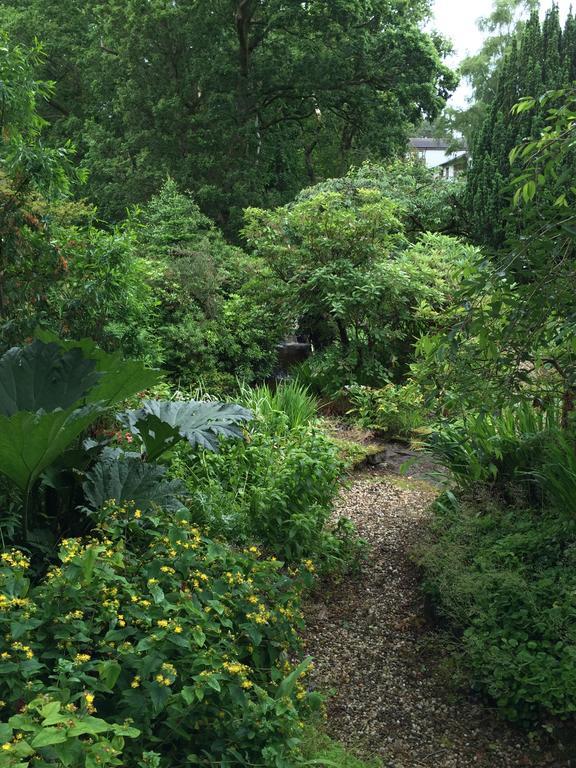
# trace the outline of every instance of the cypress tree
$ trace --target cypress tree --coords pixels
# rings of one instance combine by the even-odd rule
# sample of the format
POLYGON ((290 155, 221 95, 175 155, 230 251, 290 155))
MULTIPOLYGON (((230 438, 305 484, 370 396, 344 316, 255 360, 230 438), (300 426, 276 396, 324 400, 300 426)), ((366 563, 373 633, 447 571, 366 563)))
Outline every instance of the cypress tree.
POLYGON ((511 224, 507 221, 505 212, 509 205, 511 194, 510 186, 511 172, 508 158, 511 149, 527 137, 539 134, 543 127, 542 116, 528 111, 520 116, 512 116, 511 109, 520 98, 528 95, 538 97, 548 90, 562 87, 576 79, 576 21, 573 15, 569 15, 563 31, 560 24, 558 9, 555 5, 547 13, 541 24, 537 12, 532 14, 518 38, 512 41, 499 69, 494 99, 472 147, 472 161, 468 177, 466 200, 469 212, 471 234, 476 241, 496 248, 501 245, 511 224))

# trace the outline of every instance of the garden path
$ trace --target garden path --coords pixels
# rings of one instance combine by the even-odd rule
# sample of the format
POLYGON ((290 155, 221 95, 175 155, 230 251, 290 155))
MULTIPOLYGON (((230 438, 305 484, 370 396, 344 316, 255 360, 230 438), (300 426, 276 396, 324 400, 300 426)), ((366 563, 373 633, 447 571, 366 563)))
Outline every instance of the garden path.
POLYGON ((315 659, 313 683, 324 691, 334 691, 328 702, 328 729, 331 736, 358 751, 359 755, 381 757, 384 768, 502 768, 560 766, 531 743, 529 737, 500 720, 495 713, 471 698, 448 652, 449 639, 426 621, 417 568, 410 554, 425 534, 427 515, 436 490, 421 479, 400 477, 381 467, 354 474, 348 488, 343 491, 335 510, 336 517, 343 515, 351 519, 370 548, 360 574, 334 584, 325 584, 311 597, 306 608, 306 649, 315 659))

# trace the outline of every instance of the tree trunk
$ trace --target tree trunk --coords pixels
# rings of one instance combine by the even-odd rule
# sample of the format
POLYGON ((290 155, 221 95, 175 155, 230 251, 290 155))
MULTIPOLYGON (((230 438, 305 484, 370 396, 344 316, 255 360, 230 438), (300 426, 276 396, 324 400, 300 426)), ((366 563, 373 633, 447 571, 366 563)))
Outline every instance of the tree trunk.
POLYGON ((344 349, 347 349, 349 346, 349 338, 347 330, 343 323, 341 319, 337 319, 336 323, 338 330, 341 343, 344 349))
POLYGON ((248 100, 250 63, 251 48, 250 41, 250 26, 253 15, 253 9, 251 0, 239 0, 236 10, 235 21, 238 42, 239 64, 238 109, 240 118, 239 122, 243 124, 247 116, 249 108, 248 100))
POLYGON ((574 411, 576 404, 576 393, 573 387, 568 387, 564 392, 562 400, 562 409, 561 424, 563 429, 567 429, 569 425, 570 415, 574 411))

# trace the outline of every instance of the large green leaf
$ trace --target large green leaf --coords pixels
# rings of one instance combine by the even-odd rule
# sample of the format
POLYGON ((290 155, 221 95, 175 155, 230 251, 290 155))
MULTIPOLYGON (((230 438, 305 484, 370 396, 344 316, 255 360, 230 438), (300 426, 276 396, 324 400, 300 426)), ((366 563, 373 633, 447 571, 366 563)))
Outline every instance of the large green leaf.
POLYGON ((217 452, 219 437, 242 438, 241 424, 252 419, 252 411, 235 404, 194 401, 179 402, 171 401, 145 400, 140 409, 128 411, 117 416, 121 422, 134 434, 140 437, 144 445, 148 460, 152 461, 181 440, 187 440, 192 447, 200 446, 217 452))
POLYGON ((59 457, 70 443, 84 431, 102 410, 97 404, 92 404, 79 408, 73 408, 45 413, 41 412, 35 413, 20 411, 9 417, 0 415, 0 471, 8 477, 22 490, 26 490, 50 464, 59 457))
POLYGON ((119 503, 133 500, 138 508, 145 510, 155 505, 176 510, 182 507, 181 497, 185 496, 186 490, 184 484, 177 480, 170 480, 165 477, 165 468, 154 464, 145 463, 139 458, 124 454, 120 451, 107 449, 99 461, 87 475, 83 485, 83 489, 88 506, 94 510, 101 509, 105 502, 112 499, 119 503))
POLYGON ((69 408, 86 396, 88 392, 96 387, 101 376, 96 370, 96 361, 85 357, 81 349, 75 348, 64 350, 54 343, 44 343, 38 340, 26 347, 10 349, 0 360, 0 415, 11 416, 19 411, 35 412, 40 411, 48 412, 69 408))
POLYGON ((122 360, 120 356, 104 353, 88 340, 62 342, 52 335, 40 332, 40 337, 27 347, 10 349, 0 360, 0 471, 25 491, 29 491, 41 472, 57 459, 100 413, 112 404, 155 382, 160 373, 146 369, 140 362, 122 360))
POLYGON ((87 358, 94 361, 96 370, 101 376, 96 386, 88 393, 87 402, 102 402, 109 406, 131 396, 152 386, 160 380, 163 374, 160 370, 147 368, 140 360, 124 360, 120 353, 108 353, 98 348, 91 339, 73 340, 61 340, 52 333, 39 329, 36 334, 37 338, 45 342, 57 344, 60 348, 66 351, 77 349, 87 358))

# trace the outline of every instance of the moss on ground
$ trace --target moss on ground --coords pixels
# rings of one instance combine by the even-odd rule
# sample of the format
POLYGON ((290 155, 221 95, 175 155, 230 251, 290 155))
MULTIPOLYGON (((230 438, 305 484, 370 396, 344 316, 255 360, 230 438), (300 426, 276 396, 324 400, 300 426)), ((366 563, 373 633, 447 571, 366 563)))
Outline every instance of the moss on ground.
POLYGON ((383 764, 378 758, 362 758, 355 755, 323 733, 315 729, 311 729, 306 733, 304 752, 306 758, 311 764, 320 768, 383 768, 383 764))

